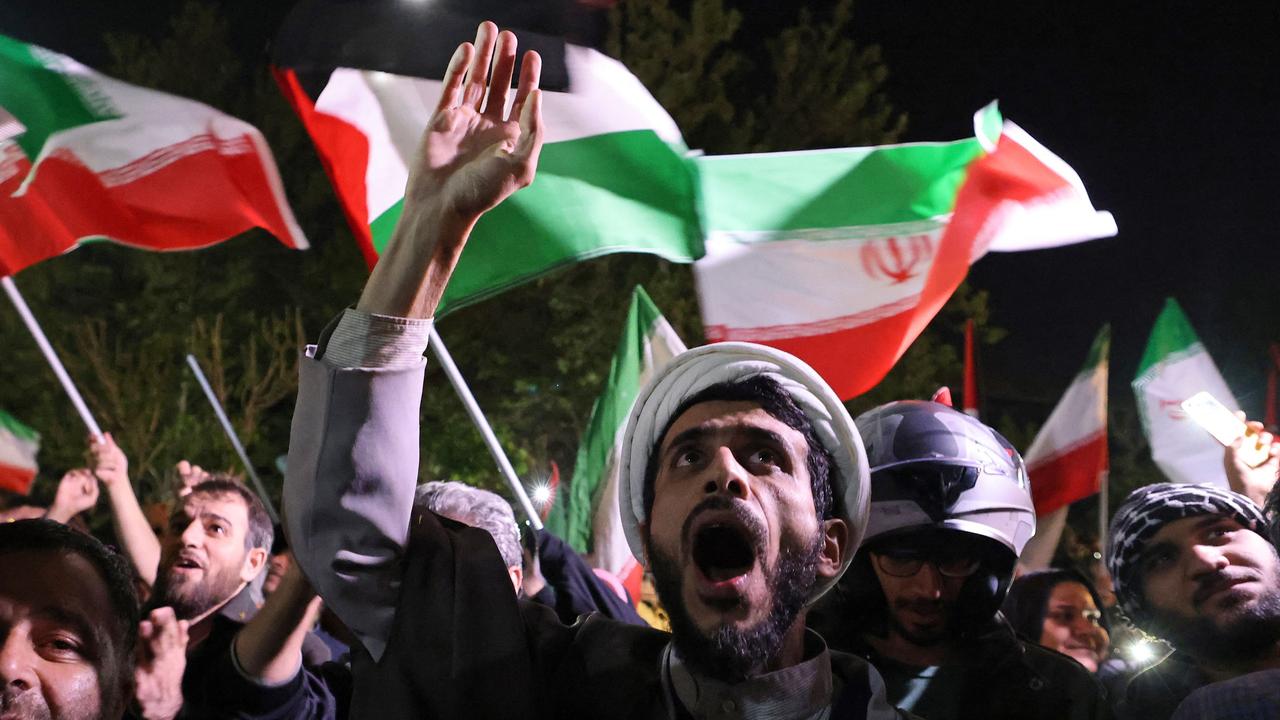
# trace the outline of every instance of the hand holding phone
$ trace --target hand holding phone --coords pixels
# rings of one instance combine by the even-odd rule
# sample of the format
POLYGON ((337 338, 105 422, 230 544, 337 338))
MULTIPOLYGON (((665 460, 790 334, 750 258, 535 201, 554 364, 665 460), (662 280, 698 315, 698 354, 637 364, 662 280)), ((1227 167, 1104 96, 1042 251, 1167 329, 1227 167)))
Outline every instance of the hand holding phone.
POLYGON ((1267 462, 1270 455, 1270 442, 1264 443, 1262 433, 1250 427, 1239 417, 1206 391, 1202 391, 1183 401, 1181 406, 1188 416, 1222 444, 1229 447, 1242 438, 1244 439, 1237 453, 1250 467, 1257 467, 1267 462))

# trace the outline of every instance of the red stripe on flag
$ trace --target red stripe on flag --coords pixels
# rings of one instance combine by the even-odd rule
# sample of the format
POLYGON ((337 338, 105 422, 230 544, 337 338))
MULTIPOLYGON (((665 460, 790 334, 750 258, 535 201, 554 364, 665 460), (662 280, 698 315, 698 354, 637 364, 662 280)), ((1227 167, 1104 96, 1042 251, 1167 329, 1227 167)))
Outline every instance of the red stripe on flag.
POLYGON ((1070 449, 1028 469, 1037 516, 1044 516, 1064 506, 1098 492, 1100 488, 1100 475, 1108 468, 1108 449, 1106 432, 1104 431, 1070 449))
MULTIPOLYGON (((966 275, 976 248, 986 248, 1003 226, 1003 207, 1017 202, 1032 210, 1037 203, 1051 204, 1056 194, 1070 184, 1007 134, 1000 137, 995 150, 973 162, 959 191, 952 218, 938 242, 937 251, 918 302, 912 307, 853 327, 800 337, 759 336, 752 330, 737 330, 731 339, 752 341, 782 349, 805 360, 846 400, 866 392, 883 379, 955 291, 966 275)), ((705 331, 709 341, 729 340, 723 327, 708 326, 705 331)), ((842 328, 842 318, 822 321, 821 325, 842 328)), ((879 308, 857 313, 863 316, 877 316, 879 308)))
POLYGON ((36 475, 36 471, 30 468, 20 467, 0 463, 0 490, 23 494, 28 493, 36 475))
POLYGON ((291 225, 275 200, 276 194, 263 166, 263 157, 249 149, 223 155, 218 150, 229 146, 257 148, 251 139, 217 140, 201 136, 188 141, 185 148, 175 146, 165 163, 147 162, 144 172, 130 172, 128 167, 100 175, 66 153, 56 153, 40 161, 34 179, 22 195, 0 197, 0 271, 7 275, 73 248, 78 240, 100 235, 130 246, 159 251, 196 249, 212 245, 255 227, 264 227, 288 247, 297 247, 291 225), (113 179, 109 186, 103 178, 113 179))
POLYGON ((311 98, 306 94, 292 69, 273 68, 273 74, 283 94, 295 111, 312 139, 327 175, 338 192, 339 201, 367 265, 372 268, 378 260, 378 254, 373 245, 367 203, 367 187, 365 178, 370 152, 368 138, 355 126, 337 117, 317 111, 311 98))

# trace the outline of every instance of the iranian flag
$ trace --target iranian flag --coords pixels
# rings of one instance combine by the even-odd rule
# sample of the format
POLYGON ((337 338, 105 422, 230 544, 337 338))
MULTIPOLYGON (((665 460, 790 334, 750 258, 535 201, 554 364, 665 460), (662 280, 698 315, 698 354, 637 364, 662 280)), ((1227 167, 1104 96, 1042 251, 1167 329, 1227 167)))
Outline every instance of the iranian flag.
POLYGON ((639 598, 642 569, 627 544, 620 517, 618 472, 621 447, 620 436, 639 389, 664 365, 687 348, 643 289, 638 285, 634 290, 620 341, 612 361, 606 385, 595 403, 579 448, 569 491, 557 502, 561 507, 552 514, 548 529, 565 539, 577 551, 587 554, 593 565, 609 571, 621 579, 633 599, 639 598))
POLYGON ((6 412, 0 409, 0 490, 24 494, 28 492, 38 470, 36 460, 39 448, 40 438, 35 431, 27 427, 6 412))
POLYGON ((1177 302, 1169 297, 1154 326, 1133 384, 1140 415, 1152 452, 1152 458, 1168 478, 1175 482, 1203 483, 1208 481, 1228 488, 1223 462, 1225 448, 1187 416, 1180 406, 1183 401, 1198 392, 1207 391, 1231 411, 1239 410, 1239 405, 1177 302))
POLYGON ((1041 428, 1024 457, 1030 479, 1038 526, 1036 535, 1024 550, 1021 561, 1028 570, 1048 567, 1064 526, 1070 504, 1098 492, 1108 467, 1107 420, 1108 361, 1111 329, 1104 325, 1094 340, 1085 363, 1041 428))
POLYGON ((866 148, 697 158, 702 216, 706 225, 705 256, 695 263, 704 326, 709 340, 743 340, 771 345, 805 359, 845 400, 867 391, 884 377, 963 280, 970 265, 988 251, 1034 250, 1114 235, 1117 227, 1109 213, 1095 211, 1076 172, 1010 121, 1002 121, 993 103, 974 115, 975 138, 951 143, 922 143, 866 148))
POLYGON ((152 250, 182 250, 207 246, 254 227, 265 228, 290 247, 305 248, 307 244, 286 201, 275 163, 261 134, 255 127, 197 102, 134 86, 102 75, 65 56, 0 35, 0 128, 10 128, 0 135, 0 275, 8 275, 93 239, 105 239, 152 250))

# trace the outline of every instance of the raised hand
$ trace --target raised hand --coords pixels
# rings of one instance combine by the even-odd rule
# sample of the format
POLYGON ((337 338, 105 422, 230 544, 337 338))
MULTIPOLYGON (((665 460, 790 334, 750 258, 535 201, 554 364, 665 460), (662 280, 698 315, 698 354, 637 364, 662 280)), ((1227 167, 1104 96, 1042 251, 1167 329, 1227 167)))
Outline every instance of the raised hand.
POLYGON ((97 502, 99 495, 98 481, 90 471, 82 468, 69 471, 61 478, 54 500, 45 516, 50 519, 65 523, 78 514, 92 508, 97 502))
POLYGON ((186 652, 189 640, 187 621, 177 620, 173 608, 162 607, 154 610, 139 625, 135 674, 135 697, 141 716, 147 720, 169 720, 176 717, 182 708, 183 700, 181 685, 186 665, 186 652))
POLYGON ((175 467, 177 479, 174 490, 177 497, 184 497, 191 492, 192 488, 204 481, 210 479, 211 475, 201 467, 193 464, 184 459, 179 461, 175 467))
POLYGON ((516 36, 509 31, 500 32, 491 21, 480 24, 475 43, 464 43, 456 49, 445 74, 441 99, 427 125, 406 190, 406 203, 435 203, 467 220, 473 220, 514 192, 532 182, 542 141, 539 81, 541 60, 537 52, 526 51, 516 94, 509 115, 506 107, 516 60, 516 36))
MULTIPOLYGON (((1224 465, 1230 489, 1248 497, 1261 507, 1265 504, 1267 496, 1280 477, 1280 442, 1257 421, 1246 421, 1247 432, 1227 448, 1224 457, 1224 465), (1261 463, 1257 462, 1259 458, 1265 458, 1261 463)), ((1244 420, 1244 413, 1236 413, 1244 420)))
POLYGON ((516 93, 509 114, 506 109, 516 57, 516 38, 509 32, 500 33, 491 21, 480 25, 475 43, 462 43, 454 54, 445 75, 441 99, 428 123, 411 169, 400 220, 356 307, 363 312, 410 318, 432 317, 474 224, 483 213, 533 181, 543 136, 539 82, 541 60, 536 52, 525 52, 516 93))
POLYGON ((92 472, 101 481, 109 487, 116 485, 129 485, 128 468, 128 459, 124 452, 118 447, 110 433, 104 433, 100 442, 91 439, 89 449, 91 459, 93 463, 92 472))

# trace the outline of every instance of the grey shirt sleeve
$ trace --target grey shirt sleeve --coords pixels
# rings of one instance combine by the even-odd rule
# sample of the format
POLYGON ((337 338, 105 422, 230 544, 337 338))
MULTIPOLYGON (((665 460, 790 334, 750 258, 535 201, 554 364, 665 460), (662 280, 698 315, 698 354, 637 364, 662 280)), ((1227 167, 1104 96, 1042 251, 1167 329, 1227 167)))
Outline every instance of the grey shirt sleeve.
POLYGON ((285 519, 294 556, 324 601, 353 632, 376 662, 383 654, 392 627, 417 478, 419 458, 419 413, 427 343, 433 321, 379 316, 348 309, 318 346, 309 346, 301 361, 298 397, 292 425, 284 493, 285 519))

